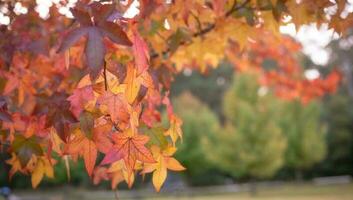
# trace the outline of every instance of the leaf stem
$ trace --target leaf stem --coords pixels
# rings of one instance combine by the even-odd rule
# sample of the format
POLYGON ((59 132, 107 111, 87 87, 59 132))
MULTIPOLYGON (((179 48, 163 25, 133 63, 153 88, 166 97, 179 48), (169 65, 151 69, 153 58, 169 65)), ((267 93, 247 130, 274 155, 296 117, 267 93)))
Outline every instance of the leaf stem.
POLYGON ((114 189, 114 194, 115 200, 119 200, 119 196, 118 191, 117 189, 114 189))

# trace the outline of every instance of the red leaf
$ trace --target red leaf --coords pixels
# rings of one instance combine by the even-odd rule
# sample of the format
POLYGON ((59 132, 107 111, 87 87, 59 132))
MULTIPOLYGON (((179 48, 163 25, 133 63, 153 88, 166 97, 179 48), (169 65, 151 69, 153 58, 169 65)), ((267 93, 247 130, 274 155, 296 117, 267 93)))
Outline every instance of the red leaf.
POLYGON ((133 36, 133 51, 135 59, 136 67, 137 65, 138 74, 140 74, 145 70, 147 70, 149 61, 149 53, 147 44, 145 42, 137 32, 135 32, 133 36))
POLYGON ((94 99, 94 97, 93 90, 91 86, 86 86, 86 87, 75 89, 72 95, 66 99, 71 102, 69 103, 71 104, 70 109, 74 114, 77 118, 81 115, 80 114, 84 108, 88 101, 90 101, 94 99))
POLYGON ((111 118, 113 122, 128 122, 129 118, 128 108, 127 110, 128 105, 127 101, 125 99, 123 94, 114 94, 110 92, 106 92, 98 99, 98 103, 102 106, 105 106, 105 108, 110 115, 111 118))
POLYGON ((101 163, 102 165, 107 164, 123 159, 127 167, 131 172, 134 168, 137 160, 142 162, 151 163, 155 162, 151 153, 145 146, 149 139, 149 137, 144 135, 138 135, 130 136, 126 133, 122 134, 116 133, 112 137, 115 144, 112 148, 106 155, 101 163))
POLYGON ((87 64, 88 65, 91 78, 94 80, 98 77, 99 73, 101 70, 104 62, 105 48, 103 41, 103 37, 101 32, 98 28, 94 27, 89 27, 88 36, 88 40, 87 42, 85 51, 87 64))
POLYGON ((63 40, 58 50, 57 49, 57 53, 61 53, 65 51, 76 43, 81 37, 85 36, 88 32, 88 28, 84 27, 80 27, 78 28, 77 28, 68 33, 63 40))
POLYGON ((112 22, 106 21, 100 24, 101 29, 102 27, 103 33, 104 35, 114 42, 121 45, 131 46, 132 44, 126 34, 119 25, 112 22))
POLYGON ((95 127, 93 131, 94 131, 94 135, 93 140, 96 142, 97 148, 100 152, 107 153, 111 148, 113 144, 112 143, 110 139, 110 135, 112 131, 112 125, 108 123, 104 124, 102 124, 95 127))

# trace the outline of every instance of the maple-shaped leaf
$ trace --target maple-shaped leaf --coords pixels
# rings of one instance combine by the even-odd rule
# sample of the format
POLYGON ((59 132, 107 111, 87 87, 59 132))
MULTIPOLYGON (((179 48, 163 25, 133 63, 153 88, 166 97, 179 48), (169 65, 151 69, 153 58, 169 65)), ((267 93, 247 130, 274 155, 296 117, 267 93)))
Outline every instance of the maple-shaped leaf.
POLYGON ((46 119, 47 119, 45 127, 48 128, 52 126, 55 128, 57 133, 62 140, 66 141, 69 134, 70 129, 70 125, 77 122, 77 120, 70 110, 70 103, 71 102, 67 101, 68 95, 63 92, 56 92, 51 95, 52 96, 40 95, 37 96, 37 101, 38 101, 34 110, 34 114, 43 115, 47 115, 46 119))
POLYGON ((125 181, 130 189, 131 188, 135 179, 135 175, 133 174, 129 174, 129 173, 123 160, 119 160, 111 164, 107 171, 110 174, 111 178, 111 188, 114 189, 116 188, 118 184, 125 180, 125 181))
POLYGON ((13 150, 17 153, 18 158, 22 167, 25 167, 28 163, 34 154, 38 156, 43 155, 43 151, 35 137, 25 138, 25 137, 21 135, 17 135, 12 145, 13 150))
POLYGON ((167 169, 174 171, 181 171, 186 169, 175 159, 176 158, 170 157, 175 153, 176 149, 177 148, 171 147, 169 147, 163 150, 157 146, 153 145, 151 148, 152 153, 156 161, 156 163, 146 163, 142 171, 142 174, 153 172, 152 182, 157 192, 159 192, 161 188, 167 177, 167 169))
POLYGON ((6 163, 11 166, 11 168, 9 172, 9 179, 11 180, 13 176, 17 171, 21 171, 22 169, 21 163, 19 159, 14 152, 13 154, 12 152, 12 155, 10 159, 6 160, 6 163))
POLYGON ((54 171, 52 163, 54 162, 54 160, 50 161, 49 160, 47 157, 43 156, 39 157, 38 158, 36 164, 32 173, 31 178, 32 187, 35 188, 36 188, 43 178, 45 174, 48 178, 53 178, 54 176, 54 171))
POLYGON ((120 133, 116 132, 118 133, 113 134, 112 138, 114 142, 112 149, 107 153, 101 163, 102 164, 108 164, 123 159, 126 166, 130 174, 135 167, 136 161, 140 161, 146 163, 154 163, 155 161, 149 149, 146 148, 145 145, 148 142, 149 138, 148 136, 135 134, 131 136, 130 134, 124 133, 120 133))
POLYGON ((91 140, 86 137, 83 133, 78 130, 76 130, 72 140, 69 141, 67 145, 67 152, 71 154, 74 154, 83 156, 85 167, 89 176, 91 176, 95 165, 98 152, 97 151, 97 147, 95 143, 91 140))
POLYGON ((163 134, 168 135, 171 137, 173 144, 174 147, 177 140, 179 137, 182 138, 182 129, 181 131, 182 120, 178 117, 174 115, 171 115, 170 118, 170 126, 168 130, 163 134))
POLYGON ((113 144, 110 139, 110 133, 111 135, 113 125, 109 121, 103 120, 100 118, 99 120, 98 118, 96 125, 93 130, 93 139, 95 142, 99 151, 103 153, 107 153, 111 148, 113 144))
POLYGON ((164 135, 165 129, 161 126, 157 127, 150 128, 144 127, 143 126, 143 130, 144 134, 145 134, 151 138, 148 143, 151 147, 151 145, 156 145, 163 149, 167 147, 168 143, 168 141, 166 137, 164 135))
POLYGON ((114 94, 110 91, 106 91, 105 93, 98 98, 98 104, 99 104, 102 111, 109 114, 113 122, 122 122, 127 123, 129 120, 128 106, 129 106, 123 94, 114 94))
POLYGON ((59 53, 63 52, 69 48, 76 43, 77 43, 80 38, 84 36, 88 36, 85 51, 87 65, 89 69, 90 75, 93 80, 97 78, 103 66, 106 49, 103 41, 104 37, 108 37, 112 42, 122 45, 131 46, 132 44, 126 34, 123 30, 118 24, 108 21, 107 20, 113 9, 114 8, 105 9, 106 6, 99 3, 95 3, 91 6, 93 16, 90 16, 89 12, 83 10, 75 9, 71 9, 72 13, 77 20, 81 26, 73 30, 67 34, 57 52, 59 53))

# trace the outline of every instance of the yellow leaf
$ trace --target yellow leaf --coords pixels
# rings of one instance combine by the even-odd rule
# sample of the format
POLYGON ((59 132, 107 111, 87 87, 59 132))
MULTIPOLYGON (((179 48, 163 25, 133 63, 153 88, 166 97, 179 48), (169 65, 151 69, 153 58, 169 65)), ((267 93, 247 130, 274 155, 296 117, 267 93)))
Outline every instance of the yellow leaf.
POLYGON ((185 166, 184 168, 175 158, 171 157, 167 158, 166 159, 166 167, 171 170, 174 171, 181 171, 185 170, 185 166))
POLYGON ((155 188, 157 192, 159 192, 161 188, 161 187, 165 181, 167 177, 167 168, 166 168, 164 159, 160 156, 158 163, 154 172, 153 173, 152 181, 155 188))
POLYGON ((177 160, 172 157, 172 152, 176 152, 174 147, 167 148, 163 150, 161 150, 159 146, 154 145, 152 146, 151 147, 151 151, 156 161, 156 163, 147 163, 144 165, 141 173, 144 174, 153 172, 152 182, 157 192, 159 192, 161 188, 167 177, 167 169, 174 171, 181 171, 185 169, 177 160))
POLYGON ((32 173, 31 180, 33 189, 34 188, 36 188, 41 181, 44 175, 44 166, 42 162, 38 161, 37 165, 33 172, 32 173))
POLYGON ((62 147, 64 144, 65 143, 61 140, 56 131, 54 127, 50 128, 49 139, 51 143, 52 147, 51 147, 53 151, 59 154, 60 156, 62 153, 62 147))
MULTIPOLYGON (((54 176, 53 167, 49 160, 46 157, 42 156, 43 157, 38 157, 36 164, 36 165, 33 170, 32 173, 31 179, 32 187, 35 188, 37 187, 45 175, 50 178, 53 178, 54 176)), ((54 163, 54 160, 53 161, 54 163)))
POLYGON ((181 119, 174 115, 172 115, 170 119, 170 125, 169 129, 165 132, 165 135, 169 135, 171 137, 173 144, 174 147, 177 140, 179 137, 182 138, 182 132, 181 127, 182 123, 181 119))
POLYGON ((126 89, 125 94, 127 99, 130 104, 132 104, 137 96, 140 88, 140 82, 137 77, 137 69, 132 64, 128 64, 127 67, 127 74, 125 80, 126 85, 126 89))
POLYGON ((21 164, 19 159, 18 158, 15 153, 12 153, 12 155, 11 159, 7 160, 6 161, 7 164, 11 165, 11 169, 9 173, 9 178, 11 179, 14 174, 18 171, 21 171, 21 164))

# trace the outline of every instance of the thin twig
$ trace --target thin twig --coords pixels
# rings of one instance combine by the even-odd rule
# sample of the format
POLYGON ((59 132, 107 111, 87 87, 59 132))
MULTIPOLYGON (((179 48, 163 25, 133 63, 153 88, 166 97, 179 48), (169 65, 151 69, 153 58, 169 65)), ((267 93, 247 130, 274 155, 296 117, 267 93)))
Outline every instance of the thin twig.
POLYGON ((108 89, 108 85, 106 71, 106 61, 104 61, 104 66, 103 73, 104 81, 105 91, 109 90, 108 89))
MULTIPOLYGON (((231 9, 226 12, 225 17, 229 17, 231 15, 236 11, 245 7, 250 1, 251 0, 246 0, 241 4, 237 6, 237 1, 235 0, 231 8, 231 9)), ((198 32, 194 34, 193 33, 193 37, 197 37, 205 34, 209 32, 215 28, 216 24, 212 24, 207 27, 208 28, 203 29, 198 32)))
POLYGON ((192 12, 190 12, 191 14, 195 19, 197 23, 198 30, 200 31, 204 30, 202 28, 202 24, 199 18, 200 17, 198 17, 192 12))

